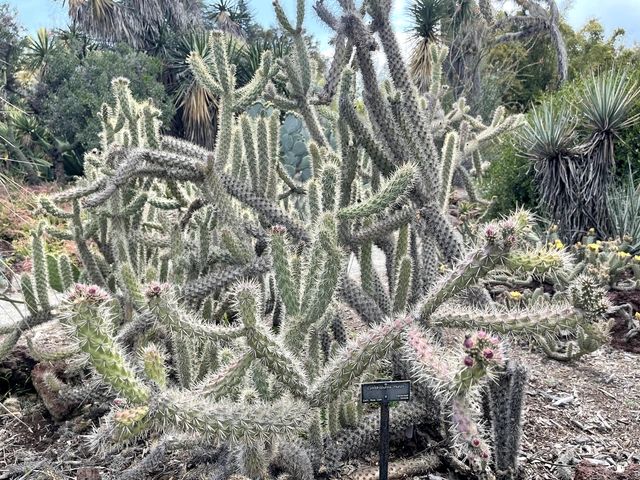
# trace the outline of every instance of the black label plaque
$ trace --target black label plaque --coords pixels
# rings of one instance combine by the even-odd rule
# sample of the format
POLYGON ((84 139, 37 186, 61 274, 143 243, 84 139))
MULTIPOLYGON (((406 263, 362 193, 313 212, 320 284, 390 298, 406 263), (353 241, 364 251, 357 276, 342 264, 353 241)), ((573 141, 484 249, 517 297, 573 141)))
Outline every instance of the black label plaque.
POLYGON ((410 381, 383 381, 385 382, 365 383, 361 384, 361 399, 362 403, 390 402, 397 401, 410 401, 410 381))

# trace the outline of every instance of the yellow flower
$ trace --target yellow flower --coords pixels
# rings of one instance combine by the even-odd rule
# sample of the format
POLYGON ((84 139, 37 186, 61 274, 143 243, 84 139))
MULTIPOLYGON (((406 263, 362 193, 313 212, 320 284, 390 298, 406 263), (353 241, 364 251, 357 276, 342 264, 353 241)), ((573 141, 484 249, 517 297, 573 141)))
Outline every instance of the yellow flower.
POLYGON ((576 244, 577 247, 581 247, 582 245, 582 244, 579 240, 576 244))
POLYGON ((600 248, 600 245, 594 243, 590 243, 587 247, 596 252, 598 252, 600 248))
POLYGON ((558 239, 556 239, 555 242, 555 247, 558 249, 562 249, 564 246, 562 242, 558 239))
POLYGON ((509 292, 510 297, 515 300, 520 300, 522 296, 522 295, 520 292, 516 291, 511 291, 513 292, 509 292))
POLYGON ((622 258, 626 258, 632 256, 628 253, 623 251, 620 251, 617 253, 618 257, 622 258))
POLYGON ((594 228, 590 228, 589 231, 589 233, 595 233, 595 229, 594 228))
POLYGON ((640 319, 640 312, 636 312, 634 316, 636 317, 634 318, 640 319))
POLYGON ((445 265, 441 265, 439 268, 439 269, 441 272, 445 271, 445 267, 446 269, 445 265))
POLYGON ((634 260, 638 262, 640 262, 640 256, 636 255, 635 257, 634 255, 634 260))

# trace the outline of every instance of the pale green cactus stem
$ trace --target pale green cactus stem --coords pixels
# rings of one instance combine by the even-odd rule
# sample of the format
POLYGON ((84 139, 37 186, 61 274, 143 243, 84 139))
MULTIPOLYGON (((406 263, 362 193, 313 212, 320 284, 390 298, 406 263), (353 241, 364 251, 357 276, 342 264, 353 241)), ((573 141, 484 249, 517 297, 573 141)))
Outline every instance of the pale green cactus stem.
POLYGON ((320 177, 322 196, 322 210, 325 212, 332 212, 336 209, 337 201, 336 194, 338 190, 339 176, 339 170, 337 165, 333 162, 328 162, 324 164, 319 177, 320 177))
POLYGON ((292 280, 291 266, 289 260, 290 256, 286 239, 286 229, 277 227, 271 229, 271 245, 274 262, 274 272, 279 291, 280 291, 286 310, 289 315, 296 315, 299 311, 300 306, 296 287, 292 280))
POLYGON ((391 206, 400 204, 413 184, 415 176, 415 169, 412 165, 408 164, 400 167, 389 181, 375 196, 360 204, 341 209, 337 213, 338 218, 352 219, 363 218, 378 213, 391 206))
POLYGON ((374 327, 368 332, 362 335, 355 341, 349 342, 346 347, 339 352, 325 369, 324 373, 313 385, 310 394, 310 403, 314 406, 324 405, 334 398, 365 371, 372 363, 383 358, 390 352, 401 344, 401 332, 414 321, 409 317, 406 318, 388 321, 374 327))
POLYGON ((240 315, 246 330, 245 339, 256 357, 262 360, 266 367, 274 373, 279 382, 283 383, 295 396, 302 398, 307 396, 307 381, 301 367, 296 360, 287 350, 271 333, 266 330, 258 318, 259 305, 257 300, 258 294, 256 284, 245 283, 238 286, 235 291, 236 307, 240 315))
POLYGON ((245 181, 247 173, 247 168, 244 154, 242 141, 243 141, 240 128, 234 126, 233 130, 232 151, 232 158, 231 175, 240 180, 245 181))
POLYGON ((266 193, 266 197, 274 202, 277 194, 277 184, 278 172, 277 167, 281 166, 279 156, 279 124, 280 110, 274 110, 268 121, 269 157, 270 171, 266 193))
POLYGON ((255 360, 255 358, 251 351, 247 350, 223 368, 215 372, 211 375, 203 380, 198 390, 205 396, 217 400, 232 392, 234 388, 240 385, 245 379, 247 373, 255 360))
POLYGON ((141 356, 144 367, 144 371, 148 379, 155 382, 162 390, 166 389, 166 371, 164 363, 164 357, 163 353, 159 347, 150 343, 142 351, 141 356))
POLYGON ((256 162, 261 179, 259 182, 259 192, 264 196, 266 196, 267 187, 271 176, 275 175, 269 156, 270 152, 269 147, 268 128, 267 121, 262 115, 257 121, 257 130, 256 134, 257 146, 257 157, 256 162))
POLYGON ((163 423, 173 426, 180 431, 192 434, 198 434, 203 440, 234 445, 252 443, 258 438, 267 440, 278 438, 285 439, 295 437, 301 429, 305 428, 309 420, 308 408, 301 402, 286 400, 277 401, 263 406, 258 410, 254 406, 228 402, 200 402, 182 398, 167 391, 155 398, 149 414, 163 423))
POLYGON ((128 363, 121 347, 117 345, 109 332, 111 320, 106 317, 109 313, 108 309, 101 308, 109 301, 108 295, 98 287, 92 286, 77 285, 73 291, 69 294, 66 305, 68 312, 63 321, 72 330, 74 337, 78 339, 80 349, 89 356, 93 365, 104 381, 108 384, 119 394, 137 404, 146 404, 150 397, 150 392, 142 384, 136 376, 133 369, 128 363))
POLYGON ((32 258, 34 266, 35 288, 35 292, 37 292, 38 302, 43 310, 50 310, 49 295, 49 273, 42 238, 44 230, 44 224, 40 223, 37 229, 32 232, 32 258))
POLYGON ((400 262, 399 267, 397 283, 393 306, 393 312, 402 313, 406 308, 411 282, 412 263, 409 257, 405 255, 400 262))
POLYGON ((180 307, 171 292, 171 287, 167 284, 159 284, 152 281, 144 293, 145 304, 158 322, 171 330, 174 334, 195 339, 202 339, 206 338, 216 341, 228 341, 242 336, 244 332, 242 327, 211 324, 203 323, 180 307))
POLYGON ((247 114, 243 114, 240 118, 240 128, 242 133, 244 148, 244 154, 249 170, 249 180, 254 191, 260 191, 260 180, 258 160, 254 138, 253 123, 247 114))
POLYGON ((307 182, 306 186, 308 194, 308 198, 309 212, 311 222, 315 222, 319 216, 321 211, 320 192, 317 180, 313 178, 307 182))
POLYGON ((422 310, 423 317, 427 322, 430 315, 443 303, 454 295, 471 286, 477 283, 477 281, 498 265, 507 253, 503 247, 495 245, 486 245, 482 250, 477 250, 465 258, 454 271, 453 271, 440 283, 435 292, 431 294, 422 310))
POLYGON ((26 273, 22 273, 20 280, 21 288, 21 293, 23 297, 29 313, 32 314, 36 313, 38 310, 38 304, 36 296, 36 291, 33 276, 25 272, 26 273))
MULTIPOLYGON (((372 258, 372 249, 373 243, 370 241, 363 243, 360 249, 360 264, 361 282, 363 291, 369 295, 373 295, 373 278, 374 272, 372 258)), ((370 227, 372 223, 371 219, 366 219, 363 225, 365 228, 370 227)))
POLYGON ((442 153, 442 161, 440 178, 441 190, 439 199, 439 203, 442 209, 446 210, 449 198, 450 190, 458 159, 457 158, 459 147, 459 135, 455 132, 449 132, 445 138, 442 153))
POLYGON ((448 48, 443 46, 439 46, 433 42, 429 47, 433 64, 431 70, 431 79, 429 89, 429 93, 432 95, 438 95, 442 87, 442 65, 448 53, 448 48))

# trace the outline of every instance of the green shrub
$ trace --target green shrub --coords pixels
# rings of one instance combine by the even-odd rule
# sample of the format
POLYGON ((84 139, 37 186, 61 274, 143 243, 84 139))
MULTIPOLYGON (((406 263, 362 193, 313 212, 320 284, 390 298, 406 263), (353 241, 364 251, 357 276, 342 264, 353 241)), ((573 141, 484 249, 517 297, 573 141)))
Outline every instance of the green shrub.
POLYGON ((538 203, 538 196, 535 188, 533 166, 530 161, 520 156, 515 135, 509 134, 504 137, 501 142, 488 147, 484 153, 484 157, 490 164, 484 178, 483 190, 487 199, 495 197, 492 203, 489 214, 493 218, 506 214, 518 208, 535 209, 538 203))

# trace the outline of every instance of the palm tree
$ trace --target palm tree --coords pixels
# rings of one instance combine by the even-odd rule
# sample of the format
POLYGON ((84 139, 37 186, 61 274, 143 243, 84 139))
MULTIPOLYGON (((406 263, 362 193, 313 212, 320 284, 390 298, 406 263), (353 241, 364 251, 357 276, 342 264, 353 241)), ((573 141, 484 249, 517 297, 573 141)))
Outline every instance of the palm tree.
POLYGON ((136 50, 146 50, 154 48, 157 41, 162 34, 163 29, 168 27, 172 30, 185 32, 190 31, 202 25, 202 15, 201 2, 197 0, 175 0, 169 1, 127 0, 62 0, 63 4, 67 4, 69 16, 80 29, 91 36, 108 43, 127 42, 136 50))
POLYGON ((410 10, 412 23, 411 29, 417 41, 412 53, 411 62, 411 72, 417 86, 423 93, 429 81, 430 62, 428 45, 433 42, 439 42, 449 47, 449 57, 445 65, 448 81, 458 96, 466 95, 469 103, 476 111, 483 97, 481 77, 482 60, 488 49, 500 44, 515 41, 523 41, 544 33, 549 34, 555 47, 557 55, 559 84, 566 82, 568 65, 566 49, 558 27, 559 13, 555 0, 514 0, 522 9, 514 14, 497 19, 490 0, 426 0, 413 0, 410 10), (540 6, 541 1, 548 5, 548 10, 540 6))
POLYGON ((218 0, 207 9, 206 18, 213 21, 216 27, 224 32, 229 34, 234 37, 243 39, 247 38, 245 28, 251 23, 252 15, 245 2, 235 2, 231 0, 218 0))

